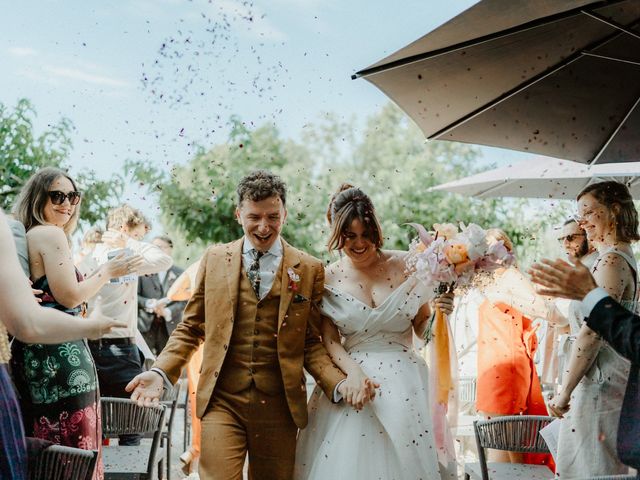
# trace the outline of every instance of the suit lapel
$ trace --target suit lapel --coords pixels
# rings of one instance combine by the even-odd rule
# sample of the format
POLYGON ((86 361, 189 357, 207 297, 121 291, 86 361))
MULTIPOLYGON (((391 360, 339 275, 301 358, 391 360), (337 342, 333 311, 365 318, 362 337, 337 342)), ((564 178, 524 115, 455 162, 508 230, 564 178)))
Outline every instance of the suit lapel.
POLYGON ((167 272, 162 286, 163 296, 166 296, 166 294, 173 283, 177 277, 177 275, 175 271, 174 272, 174 267, 171 267, 167 272))
POLYGON ((164 292, 159 276, 156 272, 155 274, 150 275, 150 279, 153 284, 153 290, 159 292, 162 297, 164 292))
POLYGON ((235 320, 235 317, 242 263, 242 249, 244 237, 229 244, 225 253, 225 273, 229 295, 228 297, 231 311, 235 320))
POLYGON ((299 274, 297 268, 300 263, 300 258, 296 250, 291 247, 287 242, 282 239, 283 249, 283 259, 281 263, 281 283, 280 302, 278 320, 278 331, 283 323, 294 294, 293 290, 289 288, 290 281, 289 272, 290 268, 295 274, 299 274))

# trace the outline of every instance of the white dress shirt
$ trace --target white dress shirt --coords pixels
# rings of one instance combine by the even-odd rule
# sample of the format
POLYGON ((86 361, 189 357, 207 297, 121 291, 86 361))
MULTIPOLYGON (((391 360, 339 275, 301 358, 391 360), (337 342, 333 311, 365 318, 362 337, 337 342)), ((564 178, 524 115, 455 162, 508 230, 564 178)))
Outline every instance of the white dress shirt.
MULTIPOLYGON (((278 270, 280 266, 283 254, 282 240, 278 238, 267 252, 259 259, 260 270, 260 278, 259 299, 261 300, 267 296, 271 289, 278 270)), ((255 248, 249 239, 246 236, 243 243, 242 257, 243 265, 245 273, 247 273, 254 261, 254 256, 253 251, 255 248)))
MULTIPOLYGON (((102 338, 131 338, 136 337, 138 312, 137 295, 137 280, 120 284, 108 283, 101 288, 96 295, 88 301, 88 310, 92 309, 97 297, 101 296, 102 311, 104 315, 127 322, 127 328, 115 328, 102 338)), ((129 238, 125 247, 131 249, 134 255, 142 255, 144 262, 137 272, 138 275, 152 274, 170 268, 173 262, 172 258, 155 245, 129 238)), ((113 249, 104 244, 98 244, 92 254, 85 257, 78 268, 85 276, 91 275, 106 258, 107 252, 113 249)))

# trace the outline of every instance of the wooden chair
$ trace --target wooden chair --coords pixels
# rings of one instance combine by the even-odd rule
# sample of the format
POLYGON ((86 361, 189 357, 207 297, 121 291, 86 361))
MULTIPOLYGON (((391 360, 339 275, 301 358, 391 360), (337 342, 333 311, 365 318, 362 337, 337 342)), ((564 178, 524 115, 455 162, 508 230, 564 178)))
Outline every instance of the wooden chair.
POLYGON ((165 422, 165 406, 140 407, 134 402, 128 399, 105 397, 101 399, 103 435, 108 438, 115 438, 123 434, 151 434, 151 443, 144 442, 139 446, 103 446, 103 457, 105 473, 105 480, 119 480, 123 479, 138 480, 151 480, 155 468, 157 464, 157 457, 163 429, 165 422))
POLYGON ((86 450, 57 445, 53 445, 42 450, 38 455, 36 461, 30 464, 29 473, 29 480, 91 480, 93 476, 97 460, 98 451, 94 450, 86 450))
POLYGON ((540 429, 552 422, 554 417, 518 415, 499 417, 488 420, 475 420, 474 427, 479 462, 465 465, 465 479, 492 480, 523 478, 534 480, 548 480, 553 478, 553 473, 547 466, 492 462, 487 464, 485 448, 524 453, 550 453, 543 439, 539 434, 540 429))

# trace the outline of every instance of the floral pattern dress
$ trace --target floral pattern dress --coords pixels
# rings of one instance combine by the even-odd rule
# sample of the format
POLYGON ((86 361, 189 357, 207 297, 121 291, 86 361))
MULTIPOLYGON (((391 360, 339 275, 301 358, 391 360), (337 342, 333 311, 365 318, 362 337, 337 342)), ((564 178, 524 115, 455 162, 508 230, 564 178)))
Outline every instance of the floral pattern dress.
MULTIPOLYGON (((15 383, 19 394, 26 435, 50 441, 56 444, 90 450, 101 450, 101 424, 98 379, 93 359, 85 340, 46 345, 42 344, 26 344, 15 340, 12 344, 12 369, 15 383)), ((69 309, 58 303, 53 296, 46 276, 40 278, 33 284, 33 288, 43 290, 41 306, 58 309, 72 315, 80 315, 83 311, 83 305, 69 309)), ((93 479, 99 480, 103 477, 102 463, 100 460, 93 479)))

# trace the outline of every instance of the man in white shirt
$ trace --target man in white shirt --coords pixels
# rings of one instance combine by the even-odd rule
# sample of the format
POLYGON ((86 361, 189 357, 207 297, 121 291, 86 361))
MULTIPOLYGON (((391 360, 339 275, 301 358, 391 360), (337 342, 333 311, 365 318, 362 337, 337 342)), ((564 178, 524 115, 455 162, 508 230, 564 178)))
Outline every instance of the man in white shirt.
MULTIPOLYGON (((101 395, 125 398, 130 397, 124 388, 132 377, 142 372, 142 361, 136 342, 138 314, 137 309, 137 276, 132 275, 112 280, 99 290, 97 295, 88 302, 90 311, 97 297, 101 297, 102 310, 105 315, 126 322, 126 328, 116 328, 99 340, 90 341, 89 345, 96 365, 101 395)), ((102 237, 102 243, 98 244, 92 254, 86 257, 79 267, 81 272, 88 275, 118 250, 127 249, 132 253, 143 257, 144 263, 136 273, 140 275, 149 274, 168 269, 172 264, 172 258, 155 245, 141 241, 149 229, 149 223, 141 212, 126 204, 108 211, 107 230, 102 237)), ((139 445, 140 436, 121 436, 120 445, 139 445)))

